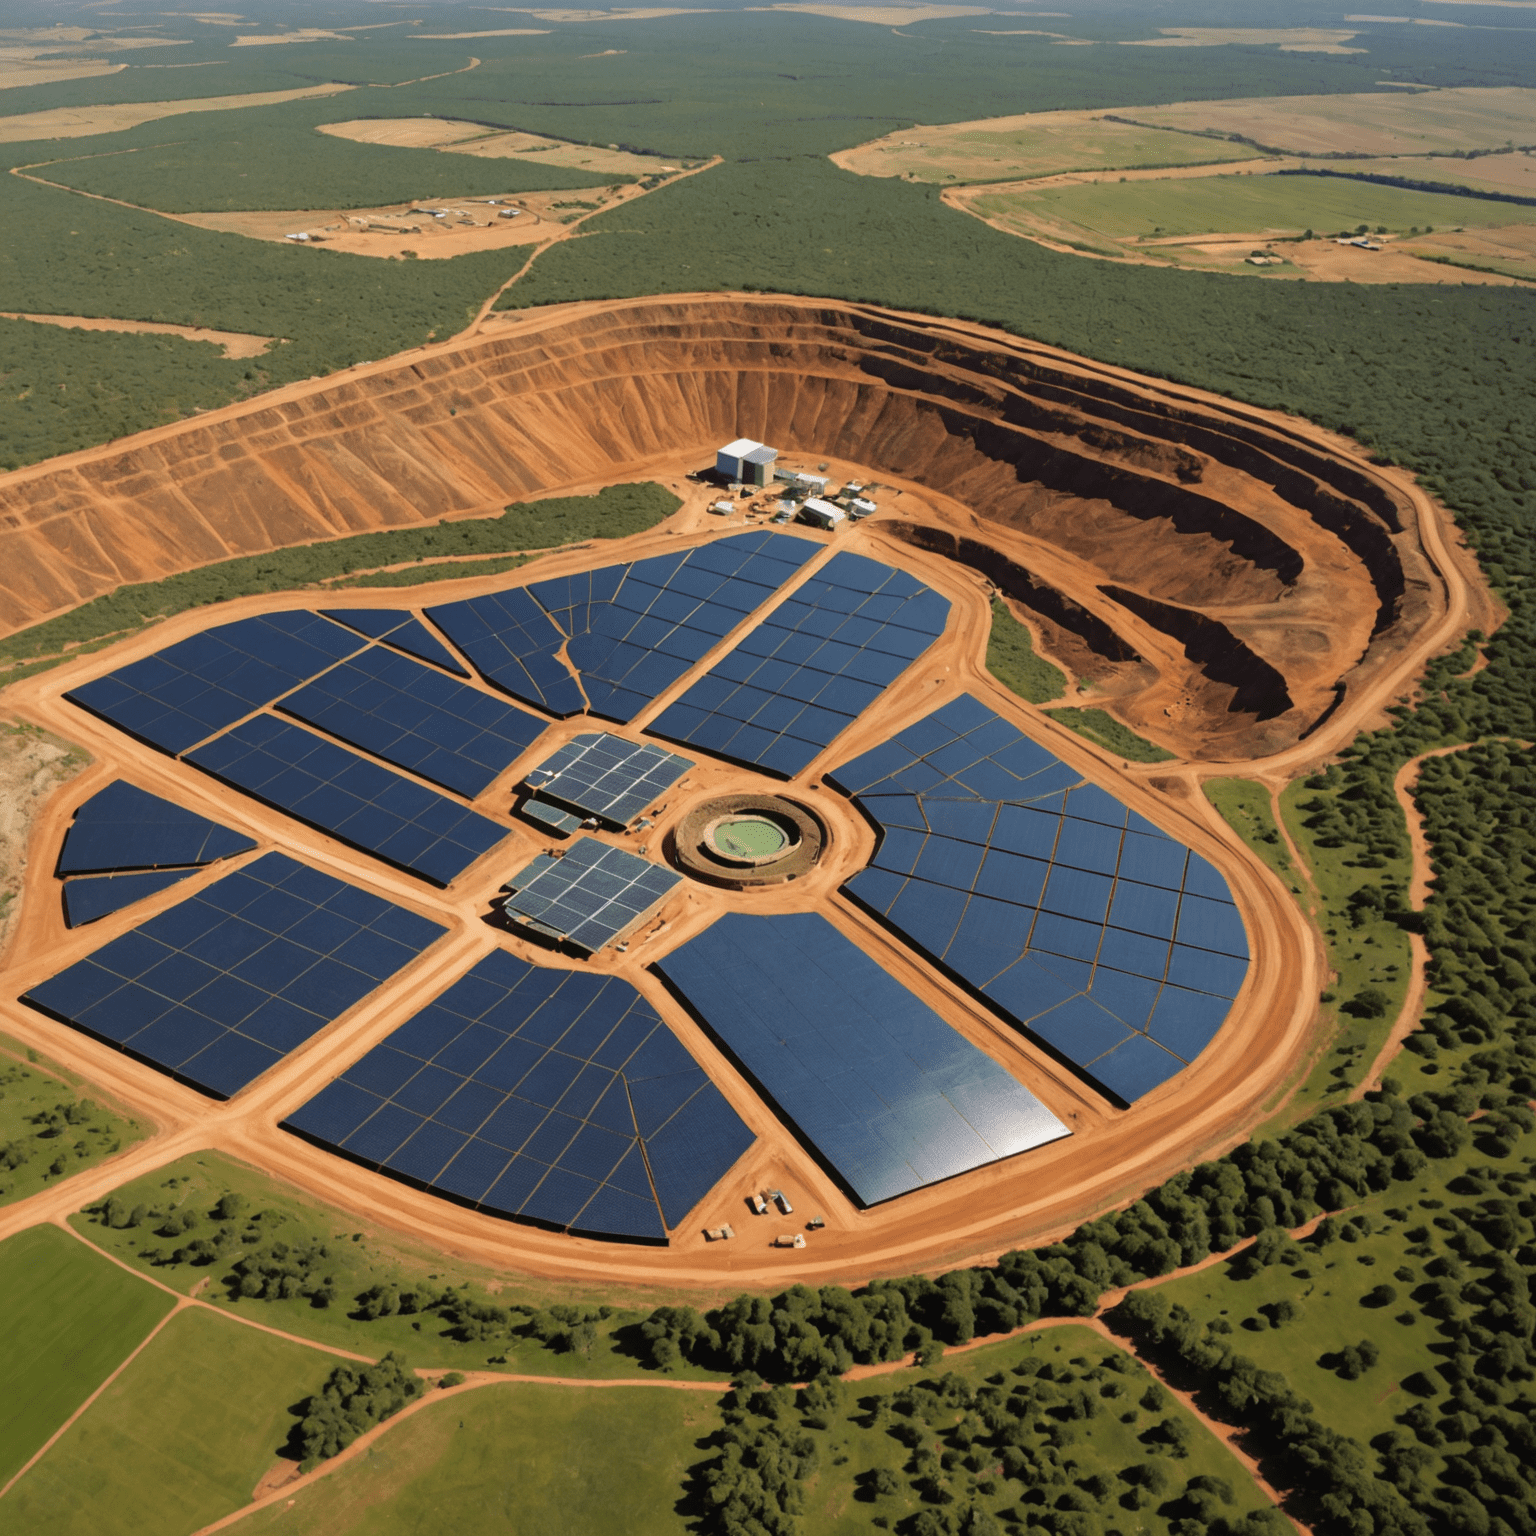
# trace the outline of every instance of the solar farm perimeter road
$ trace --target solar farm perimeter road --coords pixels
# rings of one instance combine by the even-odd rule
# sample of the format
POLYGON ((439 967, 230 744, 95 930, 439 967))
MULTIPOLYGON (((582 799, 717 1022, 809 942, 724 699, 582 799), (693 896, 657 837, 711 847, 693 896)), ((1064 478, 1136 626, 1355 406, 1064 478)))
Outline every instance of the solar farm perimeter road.
MULTIPOLYGON (((655 953, 684 941, 726 911, 789 912, 816 905, 919 998, 1021 1075, 1075 1132, 1061 1143, 858 1213, 641 964, 653 958, 645 944, 600 969, 629 978, 674 1026, 760 1139, 735 1173, 697 1212, 698 1226, 731 1220, 738 1239, 708 1246, 685 1229, 670 1250, 636 1249, 556 1234, 480 1216, 318 1151, 275 1125, 462 973, 494 943, 481 925, 483 893, 435 892, 198 776, 198 811, 282 845, 293 856, 449 922, 452 930, 404 978, 227 1104, 218 1104, 2 998, 0 1011, 10 1032, 67 1061, 162 1126, 161 1134, 111 1162, 5 1212, 0 1234, 77 1209, 128 1179, 200 1146, 223 1149, 334 1203, 472 1260, 512 1271, 624 1283, 719 1287, 781 1284, 790 1279, 843 1280, 943 1266, 1058 1234, 1080 1219, 1243 1134, 1303 1044, 1317 983, 1314 954, 1294 907, 1214 825, 1194 821, 1128 775, 1115 784, 1122 798, 1218 862, 1248 918, 1256 975, 1230 1029, 1165 1099, 1119 1115, 1069 1074, 1038 1056, 984 1008, 960 997, 879 926, 831 894, 868 856, 870 828, 842 795, 808 787, 813 772, 792 787, 824 816, 839 854, 807 880, 740 899, 688 882, 684 904, 655 953), (741 1196, 763 1186, 785 1188, 798 1208, 794 1220, 747 1218, 741 1196), (773 1252, 767 1239, 799 1225, 802 1213, 827 1215, 828 1226, 802 1251, 773 1252)), ((1082 741, 1016 704, 980 667, 990 621, 980 584, 941 561, 888 542, 868 524, 837 545, 908 566, 955 605, 947 634, 827 756, 828 762, 856 755, 963 690, 1022 721, 1059 756, 1107 784, 1118 778, 1082 741)), ((80 798, 124 771, 149 791, 175 798, 187 782, 173 764, 59 701, 71 668, 19 685, 17 701, 56 730, 66 722, 102 763, 79 780, 80 798)), ((53 932, 47 860, 33 861, 40 898, 22 909, 16 954, 48 953, 47 974, 79 956, 53 932)), ((688 795, 672 795, 668 818, 682 814, 693 795, 761 787, 755 775, 701 756, 688 795)), ((208 616, 189 613, 124 646, 116 664, 204 626, 208 616)), ((47 847, 61 838, 76 796, 47 811, 36 834, 47 847)), ((663 539, 643 535, 602 558, 651 554, 663 539)), ((505 863, 535 844, 514 832, 505 863)), ((81 955, 101 942, 88 931, 73 944, 81 955)), ((46 971, 36 962, 15 977, 26 985, 46 971)), ((578 718, 556 729, 556 739, 591 724, 578 718)), ((256 600, 232 606, 234 614, 262 611, 256 600)), ((581 556, 561 556, 558 567, 573 570, 581 556)))

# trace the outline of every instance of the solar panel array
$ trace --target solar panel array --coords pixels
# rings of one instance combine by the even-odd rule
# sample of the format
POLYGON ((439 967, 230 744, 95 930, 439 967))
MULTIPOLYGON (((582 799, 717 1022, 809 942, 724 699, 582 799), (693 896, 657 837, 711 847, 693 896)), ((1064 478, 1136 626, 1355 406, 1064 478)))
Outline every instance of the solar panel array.
POLYGON ((427 608, 427 615, 487 680, 512 696, 562 718, 584 711, 587 701, 558 653, 566 638, 524 587, 516 587, 464 601, 427 608))
POLYGON ((24 1001, 218 1097, 230 1097, 397 972, 446 931, 439 925, 274 851, 206 887, 27 992, 24 1001))
POLYGON ((540 855, 509 882, 502 909, 508 919, 547 938, 563 941, 588 955, 621 938, 682 882, 680 874, 588 837, 578 838, 562 856, 540 855))
POLYGON ((1226 881, 1206 860, 1171 838, 970 696, 964 696, 829 774, 827 780, 852 796, 881 832, 873 862, 843 889, 1110 1093, 1129 1104, 1183 1069, 1215 1037, 1246 975, 1250 950, 1226 881))
POLYGON ((787 778, 801 771, 931 645, 947 624, 950 602, 910 576, 884 564, 844 551, 800 587, 649 727, 654 733, 787 778))
POLYGON ((525 798, 519 808, 523 815, 537 824, 542 830, 553 831, 562 837, 570 835, 580 828, 582 818, 530 796, 525 798))
POLYGON ((526 1219, 594 1236, 662 1241, 753 1142, 753 1136, 696 1061, 640 994, 621 979, 538 967, 498 950, 288 1118, 286 1127, 376 1168, 497 1215, 526 1219))
POLYGON ((1069 1131, 1038 1099, 818 914, 765 917, 732 913, 658 962, 655 967, 733 1056, 781 1113, 862 1204, 871 1205, 1064 1137, 1069 1131))
POLYGON ((528 774, 528 785, 539 797, 567 805, 618 828, 625 827, 695 764, 654 744, 636 744, 609 733, 587 733, 575 737, 528 774))
POLYGON ((197 872, 197 868, 255 848, 253 839, 118 779, 81 804, 64 839, 57 865, 58 876, 65 877, 63 896, 66 926, 76 927, 110 915, 197 872))
POLYGON ((66 697, 132 734, 175 756, 261 707, 367 644, 359 636, 313 613, 298 610, 264 615, 218 626, 71 690, 66 697))
POLYGON ((386 609, 338 609, 320 611, 327 617, 397 650, 442 668, 460 677, 469 677, 468 671, 436 637, 415 616, 404 610, 386 609))
POLYGON ((281 711, 469 799, 477 796, 539 737, 546 728, 545 722, 494 697, 399 654, 375 646, 327 672, 281 702, 281 711))
POLYGON ((263 713, 187 755, 186 760, 222 780, 329 834, 439 885, 446 885, 507 835, 507 828, 395 773, 288 722, 263 713))
POLYGON ((593 713, 626 723, 680 677, 817 553, 819 546, 811 541, 765 530, 730 536, 683 552, 535 583, 530 591, 570 639, 567 655, 580 680, 593 713))

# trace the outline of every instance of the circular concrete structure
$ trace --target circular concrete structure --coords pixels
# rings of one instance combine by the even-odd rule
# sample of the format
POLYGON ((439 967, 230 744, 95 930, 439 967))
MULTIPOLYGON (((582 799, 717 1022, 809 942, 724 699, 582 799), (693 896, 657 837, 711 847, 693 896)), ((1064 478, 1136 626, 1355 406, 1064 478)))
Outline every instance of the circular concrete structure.
POLYGON ((672 837, 671 857, 678 868, 694 878, 737 889, 780 884, 801 877, 817 863, 827 840, 824 824, 807 807, 781 796, 766 794, 740 794, 708 799, 688 812, 679 823, 672 837))

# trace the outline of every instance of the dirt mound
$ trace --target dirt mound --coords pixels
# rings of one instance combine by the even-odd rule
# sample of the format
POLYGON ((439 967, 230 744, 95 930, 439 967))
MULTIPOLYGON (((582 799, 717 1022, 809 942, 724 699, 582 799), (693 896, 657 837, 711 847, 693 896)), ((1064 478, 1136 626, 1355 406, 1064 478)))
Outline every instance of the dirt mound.
POLYGON ((1443 585, 1419 550, 1413 500, 1367 464, 1270 418, 980 329, 831 302, 721 295, 566 306, 505 323, 491 335, 427 350, 0 479, 0 553, 7 570, 0 625, 17 629, 117 586, 283 545, 497 509, 508 501, 682 464, 743 433, 798 453, 861 464, 893 486, 922 487, 939 526, 923 533, 901 519, 899 498, 882 498, 892 531, 979 568, 1041 616, 1047 650, 1053 624, 1115 673, 1114 708, 1195 756, 1235 759, 1295 743, 1444 606, 1443 585))

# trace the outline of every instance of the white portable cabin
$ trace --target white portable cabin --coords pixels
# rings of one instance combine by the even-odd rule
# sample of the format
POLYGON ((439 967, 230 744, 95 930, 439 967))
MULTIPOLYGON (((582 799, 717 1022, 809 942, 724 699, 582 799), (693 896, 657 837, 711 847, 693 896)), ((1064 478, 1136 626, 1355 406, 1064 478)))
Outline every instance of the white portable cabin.
POLYGON ((820 498, 812 497, 805 502, 800 510, 799 519, 804 523, 826 530, 832 529, 845 520, 846 516, 842 509, 820 498))
POLYGON ((828 484, 828 479, 824 476, 805 473, 797 473, 794 477, 794 484, 798 489, 807 490, 818 496, 825 494, 828 484))
POLYGON ((878 509, 877 505, 872 499, 856 496, 851 499, 849 506, 850 513, 855 520, 866 518, 875 514, 878 509))

